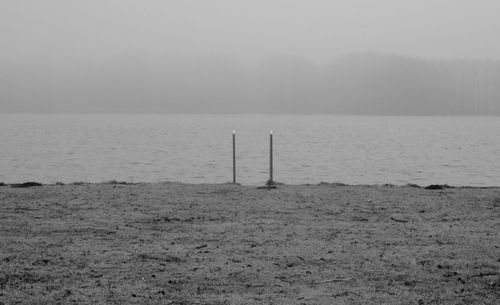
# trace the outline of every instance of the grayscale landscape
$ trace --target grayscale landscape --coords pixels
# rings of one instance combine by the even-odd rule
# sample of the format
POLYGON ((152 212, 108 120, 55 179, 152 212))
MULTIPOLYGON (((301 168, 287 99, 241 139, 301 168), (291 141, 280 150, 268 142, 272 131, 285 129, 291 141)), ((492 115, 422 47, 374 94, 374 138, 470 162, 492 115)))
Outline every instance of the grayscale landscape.
POLYGON ((203 0, 18 1, 0 1, 0 304, 212 304, 416 304, 498 304, 500 293, 500 4, 499 0, 203 0))

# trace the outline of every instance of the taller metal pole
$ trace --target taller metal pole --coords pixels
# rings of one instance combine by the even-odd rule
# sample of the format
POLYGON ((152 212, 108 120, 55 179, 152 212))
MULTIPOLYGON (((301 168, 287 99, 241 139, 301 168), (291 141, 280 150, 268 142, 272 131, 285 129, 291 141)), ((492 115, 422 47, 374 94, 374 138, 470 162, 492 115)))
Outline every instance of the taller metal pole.
POLYGON ((236 154, 235 149, 236 151, 236 146, 235 131, 233 130, 232 138, 233 150, 233 183, 236 183, 236 154))
POLYGON ((269 180, 268 184, 273 184, 273 134, 271 130, 270 133, 270 173, 269 180))

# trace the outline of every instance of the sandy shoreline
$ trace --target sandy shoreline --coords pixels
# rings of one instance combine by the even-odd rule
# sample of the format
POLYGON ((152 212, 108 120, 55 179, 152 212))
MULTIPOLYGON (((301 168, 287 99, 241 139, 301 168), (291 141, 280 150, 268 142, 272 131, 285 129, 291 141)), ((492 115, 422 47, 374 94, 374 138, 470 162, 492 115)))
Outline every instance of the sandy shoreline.
POLYGON ((405 186, 346 186, 334 184, 281 186, 272 190, 228 184, 214 185, 193 185, 174 183, 140 184, 91 184, 49 185, 26 188, 0 187, 0 303, 43 304, 65 303, 90 304, 435 304, 497 304, 500 294, 500 188, 450 188, 434 190, 405 186))

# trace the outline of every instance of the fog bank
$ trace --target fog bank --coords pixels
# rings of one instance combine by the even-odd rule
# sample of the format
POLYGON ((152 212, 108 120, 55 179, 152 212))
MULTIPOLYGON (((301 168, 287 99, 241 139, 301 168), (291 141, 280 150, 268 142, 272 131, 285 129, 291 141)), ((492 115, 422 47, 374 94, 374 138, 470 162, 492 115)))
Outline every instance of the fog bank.
POLYGON ((439 61, 373 53, 359 53, 340 57, 328 65, 318 65, 297 56, 273 56, 264 58, 254 65, 242 64, 232 57, 220 55, 202 56, 171 56, 142 58, 134 55, 109 58, 101 61, 82 62, 60 65, 55 62, 24 62, 20 63, 2 62, 0 75, 2 112, 81 113, 157 113, 320 113, 343 114, 427 115, 500 114, 500 61, 459 60, 439 61))

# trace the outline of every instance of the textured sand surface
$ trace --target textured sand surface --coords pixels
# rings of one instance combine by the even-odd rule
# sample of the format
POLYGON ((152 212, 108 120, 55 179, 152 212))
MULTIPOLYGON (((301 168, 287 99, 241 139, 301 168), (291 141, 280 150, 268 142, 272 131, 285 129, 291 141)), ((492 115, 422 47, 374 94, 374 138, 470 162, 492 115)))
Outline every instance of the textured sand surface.
POLYGON ((411 187, 377 186, 346 186, 331 184, 295 186, 282 185, 272 190, 234 185, 189 185, 173 183, 127 185, 105 183, 101 184, 57 185, 26 188, 0 187, 0 304, 306 304, 500 304, 500 188, 464 188, 433 190, 411 187))

